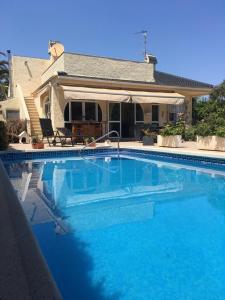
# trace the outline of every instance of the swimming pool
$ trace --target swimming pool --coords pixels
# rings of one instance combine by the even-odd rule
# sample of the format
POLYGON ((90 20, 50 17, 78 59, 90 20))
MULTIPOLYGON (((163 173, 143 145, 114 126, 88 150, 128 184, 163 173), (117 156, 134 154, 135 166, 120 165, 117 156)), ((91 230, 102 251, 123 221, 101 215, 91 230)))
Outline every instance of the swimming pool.
POLYGON ((5 167, 13 184, 45 258, 64 299, 93 300, 144 300, 155 299, 162 300, 172 299, 221 300, 225 298, 225 166, 211 166, 206 163, 189 161, 178 161, 170 157, 157 158, 151 155, 140 155, 133 152, 124 153, 118 157, 115 153, 102 153, 84 157, 59 157, 42 160, 12 161, 5 162, 5 167))

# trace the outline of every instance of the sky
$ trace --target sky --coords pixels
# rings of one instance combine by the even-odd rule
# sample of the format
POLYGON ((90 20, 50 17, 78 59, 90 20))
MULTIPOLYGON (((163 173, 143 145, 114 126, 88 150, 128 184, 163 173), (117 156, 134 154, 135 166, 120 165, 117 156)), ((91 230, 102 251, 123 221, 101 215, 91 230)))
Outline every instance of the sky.
POLYGON ((13 55, 19 55, 48 58, 47 48, 49 40, 57 40, 63 43, 67 52, 72 52, 143 61, 143 36, 134 33, 144 30, 148 30, 148 52, 156 56, 158 61, 157 70, 213 84, 218 84, 225 79, 225 0, 119 0, 12 0, 6 1, 0 0, 1 19, 0 38, 0 51, 11 50, 13 55))

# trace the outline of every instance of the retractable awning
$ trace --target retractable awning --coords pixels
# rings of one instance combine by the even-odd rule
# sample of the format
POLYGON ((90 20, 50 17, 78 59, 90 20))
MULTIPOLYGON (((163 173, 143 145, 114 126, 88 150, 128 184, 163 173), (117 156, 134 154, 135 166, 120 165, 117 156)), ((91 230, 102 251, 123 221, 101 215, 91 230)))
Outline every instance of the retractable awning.
POLYGON ((120 90, 106 89, 92 88, 80 87, 60 86, 63 88, 64 94, 65 99, 74 100, 92 100, 101 101, 133 103, 148 103, 167 104, 180 105, 184 103, 184 96, 180 94, 176 93, 147 92, 138 91, 120 90))

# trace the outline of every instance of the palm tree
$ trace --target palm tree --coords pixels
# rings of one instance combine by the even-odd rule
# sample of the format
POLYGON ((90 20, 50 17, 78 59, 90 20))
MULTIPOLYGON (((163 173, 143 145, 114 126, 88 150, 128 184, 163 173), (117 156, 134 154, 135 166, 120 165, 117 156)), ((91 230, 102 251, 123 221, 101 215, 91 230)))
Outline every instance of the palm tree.
MULTIPOLYGON (((6 99, 8 90, 9 81, 9 77, 8 62, 6 60, 2 59, 2 61, 0 58, 0 101, 6 99)), ((0 53, 0 57, 3 56, 5 57, 6 56, 5 53, 1 52, 0 53)))

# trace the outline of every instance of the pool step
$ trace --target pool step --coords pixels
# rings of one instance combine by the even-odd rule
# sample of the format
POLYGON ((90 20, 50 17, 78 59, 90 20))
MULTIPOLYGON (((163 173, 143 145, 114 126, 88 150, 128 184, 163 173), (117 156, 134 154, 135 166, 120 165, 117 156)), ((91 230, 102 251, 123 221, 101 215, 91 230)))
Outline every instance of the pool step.
POLYGON ((30 180, 29 187, 27 188, 32 189, 36 189, 37 187, 40 176, 40 171, 38 168, 37 170, 35 169, 32 170, 32 175, 30 180))

